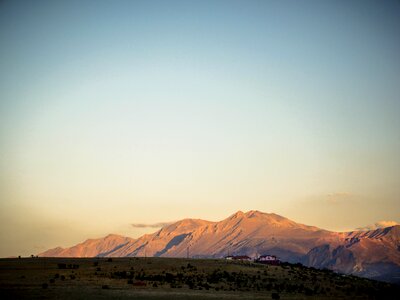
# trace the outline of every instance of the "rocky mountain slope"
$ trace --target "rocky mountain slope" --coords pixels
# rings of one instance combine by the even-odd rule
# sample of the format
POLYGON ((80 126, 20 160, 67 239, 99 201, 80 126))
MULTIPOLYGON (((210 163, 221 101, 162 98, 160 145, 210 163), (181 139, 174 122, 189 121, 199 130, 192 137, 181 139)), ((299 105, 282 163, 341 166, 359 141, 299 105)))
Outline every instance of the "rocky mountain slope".
POLYGON ((308 266, 331 269, 340 272, 376 279, 400 283, 400 225, 385 228, 367 231, 357 231, 345 233, 338 233, 342 236, 341 243, 336 245, 327 243, 317 246, 310 250, 304 258, 303 263, 308 266))
POLYGON ((88 240, 70 248, 54 248, 38 255, 44 257, 87 257, 94 256, 123 257, 128 256, 183 257, 211 257, 216 258, 223 257, 229 254, 255 256, 262 254, 270 254, 277 255, 281 260, 294 263, 298 262, 318 268, 328 268, 339 272, 395 282, 400 281, 400 226, 395 226, 369 231, 358 231, 341 233, 328 231, 311 226, 300 224, 278 215, 254 211, 244 212, 240 211, 219 222, 211 222, 203 220, 185 219, 166 226, 152 234, 147 234, 137 239, 133 239, 116 235, 110 235, 102 239, 88 240))
POLYGON ((71 247, 65 249, 60 247, 48 250, 38 255, 40 256, 47 257, 87 257, 106 256, 120 247, 124 246, 128 243, 135 241, 134 239, 127 237, 119 236, 121 235, 110 234, 103 238, 95 239, 89 239, 81 243, 71 247))

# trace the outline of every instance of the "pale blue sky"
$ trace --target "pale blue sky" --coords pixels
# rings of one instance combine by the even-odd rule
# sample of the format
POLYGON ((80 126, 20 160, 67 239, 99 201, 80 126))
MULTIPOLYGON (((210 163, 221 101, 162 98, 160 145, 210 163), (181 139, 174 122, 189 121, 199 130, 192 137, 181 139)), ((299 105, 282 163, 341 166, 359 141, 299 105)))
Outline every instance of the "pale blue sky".
POLYGON ((112 232, 135 236, 155 229, 132 228, 130 223, 156 223, 190 217, 219 220, 238 210, 254 209, 281 214, 296 221, 333 230, 346 230, 383 220, 400 220, 400 1, 1 1, 0 7, 0 256, 28 254, 58 245, 66 246, 89 237, 98 237, 112 232))

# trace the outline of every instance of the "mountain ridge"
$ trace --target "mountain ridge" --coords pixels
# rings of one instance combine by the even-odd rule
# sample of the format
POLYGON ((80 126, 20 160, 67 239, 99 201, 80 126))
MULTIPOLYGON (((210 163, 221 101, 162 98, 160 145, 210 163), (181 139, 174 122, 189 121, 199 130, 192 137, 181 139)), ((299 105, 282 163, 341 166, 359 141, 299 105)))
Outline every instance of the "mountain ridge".
POLYGON ((144 256, 167 257, 220 258, 229 254, 255 256, 268 253, 278 256, 281 260, 293 263, 301 263, 311 267, 332 269, 338 272, 391 281, 400 279, 400 225, 365 231, 334 232, 316 227, 297 223, 285 217, 272 213, 265 213, 255 210, 245 212, 239 211, 220 221, 215 222, 198 219, 185 219, 166 225, 153 233, 144 235, 136 239, 112 234, 100 239, 90 239, 69 248, 54 248, 37 255, 47 257, 127 257, 144 256))

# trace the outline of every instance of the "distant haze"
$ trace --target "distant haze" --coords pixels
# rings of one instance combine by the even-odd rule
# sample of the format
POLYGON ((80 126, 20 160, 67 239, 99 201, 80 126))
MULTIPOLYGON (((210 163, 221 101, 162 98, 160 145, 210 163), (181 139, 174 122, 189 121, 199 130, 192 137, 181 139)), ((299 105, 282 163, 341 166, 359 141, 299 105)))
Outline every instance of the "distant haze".
POLYGON ((277 213, 297 222, 335 231, 350 230, 383 221, 400 222, 400 1, 8 1, 0 1, 0 257, 37 253, 56 246, 69 246, 90 237, 101 237, 109 233, 137 237, 167 223, 186 218, 199 218, 213 221, 220 220, 234 211, 258 210, 277 213))

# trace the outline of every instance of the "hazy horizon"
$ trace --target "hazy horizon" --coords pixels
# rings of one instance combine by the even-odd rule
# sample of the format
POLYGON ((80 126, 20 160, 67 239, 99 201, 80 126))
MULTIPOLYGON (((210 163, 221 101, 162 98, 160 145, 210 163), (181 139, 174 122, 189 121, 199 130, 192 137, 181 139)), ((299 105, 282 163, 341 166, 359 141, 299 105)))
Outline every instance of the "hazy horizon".
POLYGON ((35 254, 55 246, 68 246, 92 237, 99 237, 112 233, 135 237, 157 230, 157 225, 186 218, 198 218, 217 222, 237 211, 257 210, 279 214, 296 222, 336 231, 351 230, 379 222, 400 221, 400 1, 224 1, 0 1, 0 249, 0 257, 35 254))

